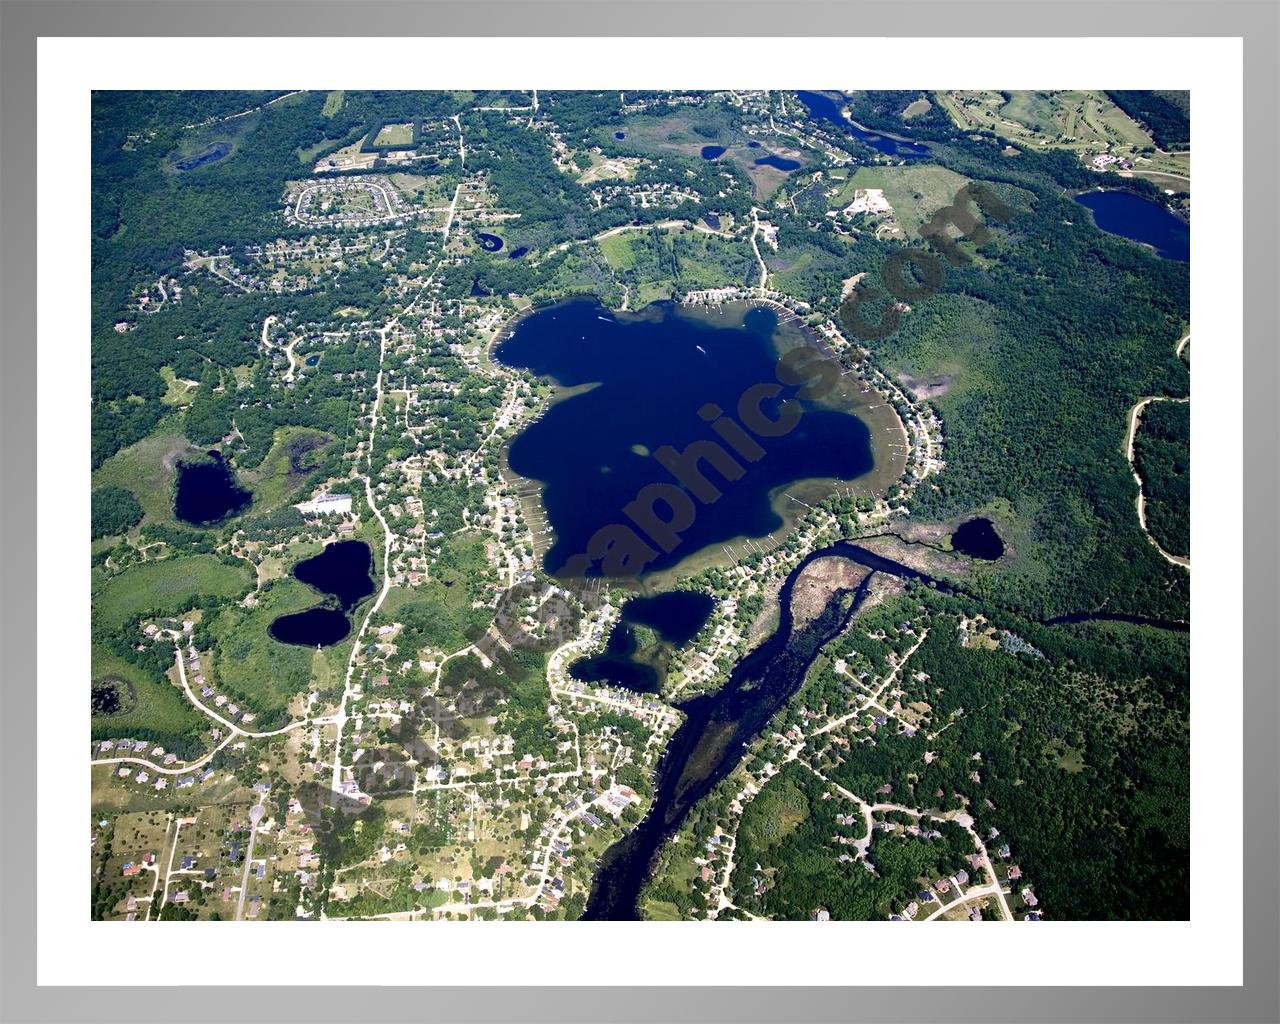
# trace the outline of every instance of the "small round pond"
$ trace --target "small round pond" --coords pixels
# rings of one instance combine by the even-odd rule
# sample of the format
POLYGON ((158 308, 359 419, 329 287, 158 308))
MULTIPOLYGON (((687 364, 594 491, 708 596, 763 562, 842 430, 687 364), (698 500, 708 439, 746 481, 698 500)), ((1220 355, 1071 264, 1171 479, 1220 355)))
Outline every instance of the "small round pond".
POLYGON ((964 522, 952 534, 951 543, 954 550, 969 557, 989 561, 996 561, 1004 555, 1004 544, 990 520, 983 518, 975 518, 964 522))
POLYGON ((177 478, 174 506, 175 517, 182 521, 194 525, 211 525, 240 512, 252 502, 252 493, 239 485, 232 471, 218 450, 209 450, 207 460, 195 461, 180 461, 177 466, 177 478))

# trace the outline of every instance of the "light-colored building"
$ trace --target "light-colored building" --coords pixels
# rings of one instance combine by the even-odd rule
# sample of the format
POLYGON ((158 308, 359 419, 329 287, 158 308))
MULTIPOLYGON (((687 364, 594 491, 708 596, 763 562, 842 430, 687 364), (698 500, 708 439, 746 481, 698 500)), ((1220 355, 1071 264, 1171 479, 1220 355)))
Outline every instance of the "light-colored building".
POLYGON ((350 494, 323 494, 310 501, 293 506, 305 515, 320 514, 349 514, 352 510, 352 499, 350 494))

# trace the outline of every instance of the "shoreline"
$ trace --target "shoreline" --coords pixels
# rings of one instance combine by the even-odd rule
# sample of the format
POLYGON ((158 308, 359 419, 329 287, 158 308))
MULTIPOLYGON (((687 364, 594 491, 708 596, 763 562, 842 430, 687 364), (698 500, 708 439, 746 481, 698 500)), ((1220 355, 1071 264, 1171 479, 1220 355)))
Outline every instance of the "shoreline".
MULTIPOLYGON (((784 544, 810 507, 840 492, 881 500, 891 488, 907 478, 912 447, 910 432, 886 395, 859 378, 860 389, 843 384, 839 391, 816 404, 821 408, 850 413, 868 428, 872 466, 866 473, 851 479, 824 477, 801 478, 777 487, 769 495, 770 508, 781 521, 778 527, 763 535, 742 534, 692 551, 675 564, 641 574, 620 584, 648 590, 662 590, 710 568, 726 568, 736 564, 744 548, 770 551, 784 544), (899 453, 891 442, 878 440, 879 434, 891 430, 901 437, 899 453)), ((619 319, 633 322, 653 318, 664 304, 674 307, 676 314, 702 323, 726 314, 725 307, 742 307, 727 313, 738 327, 754 308, 769 308, 779 318, 770 339, 778 356, 807 343, 841 366, 839 354, 821 332, 799 318, 795 310, 768 296, 735 297, 716 303, 695 300, 658 300, 632 312, 612 310, 596 295, 574 295, 545 306, 528 306, 504 320, 484 346, 483 358, 506 374, 520 372, 494 357, 497 346, 511 336, 527 316, 572 302, 592 301, 619 319), (799 338, 789 345, 784 332, 791 332, 799 338)), ((546 551, 556 543, 557 536, 541 498, 545 482, 523 476, 510 467, 509 450, 516 438, 555 405, 599 385, 595 382, 567 387, 550 378, 538 378, 550 381, 552 394, 499 450, 499 474, 504 484, 514 489, 532 537, 536 570, 555 579, 541 564, 546 551)))

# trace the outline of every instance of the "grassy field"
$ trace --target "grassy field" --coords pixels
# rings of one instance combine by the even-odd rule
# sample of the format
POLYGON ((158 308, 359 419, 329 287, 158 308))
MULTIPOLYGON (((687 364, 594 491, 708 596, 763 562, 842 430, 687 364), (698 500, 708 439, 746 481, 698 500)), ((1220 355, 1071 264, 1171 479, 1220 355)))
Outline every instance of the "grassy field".
POLYGON ((379 612, 378 621, 393 622, 409 617, 421 626, 421 641, 450 653, 468 643, 464 630, 474 616, 486 614, 472 609, 472 602, 485 596, 484 584, 490 573, 484 553, 484 541, 465 535, 455 535, 446 542, 440 558, 432 570, 429 579, 417 587, 392 587, 379 612))
POLYGON ((903 111, 902 115, 904 119, 908 119, 923 115, 932 109, 932 104, 928 99, 920 98, 909 104, 903 111))
POLYGON ((374 144, 378 146, 411 146, 413 139, 413 123, 403 123, 401 124, 387 124, 382 127, 375 139, 374 144))
POLYGON ((1129 147, 1153 146, 1151 136, 1101 91, 1014 91, 1007 93, 991 91, 949 91, 936 94, 939 101, 959 126, 990 129, 1017 143, 1038 147, 1063 146, 1070 148, 1090 148, 1097 151, 1114 144, 1129 147))
POLYGON ((754 259, 744 239, 729 239, 703 232, 675 230, 670 232, 654 233, 640 231, 617 234, 601 240, 598 244, 611 270, 626 275, 625 280, 632 285, 631 306, 637 310, 648 302, 669 297, 673 284, 671 266, 678 267, 674 284, 682 290, 689 290, 746 283, 754 268, 754 259))
POLYGON ((942 167, 931 165, 909 165, 898 167, 861 167, 841 185, 839 193, 828 201, 832 208, 842 207, 851 202, 856 189, 882 189, 888 202, 892 205, 898 222, 910 237, 918 237, 918 229, 938 210, 953 203, 956 193, 970 180, 961 175, 942 167))
MULTIPOLYGON (((262 712, 283 712, 293 696, 305 690, 311 684, 315 651, 309 647, 279 643, 268 634, 270 624, 277 616, 301 611, 320 603, 321 594, 290 577, 284 577, 259 593, 259 603, 253 608, 230 607, 223 609, 210 627, 218 642, 214 662, 214 678, 219 689, 262 712)), ((351 642, 350 638, 328 650, 326 658, 344 658, 351 642)))
POLYGON ((605 238, 598 243, 610 267, 615 270, 628 270, 635 266, 635 258, 630 239, 627 233, 623 233, 605 238))
MULTIPOLYGON (((979 90, 938 92, 933 95, 959 127, 992 130, 1019 146, 1042 149, 1066 148, 1084 155, 1105 152, 1134 159, 1145 171, 1189 176, 1189 155, 1185 153, 1139 152, 1155 145, 1149 133, 1100 91, 1017 91, 1006 93, 979 90)), ((1189 180, 1181 185, 1182 190, 1189 190, 1189 180)))
POLYGON ((642 909, 642 916, 644 920, 667 921, 677 921, 681 919, 679 908, 672 902, 649 899, 644 902, 642 909))
POLYGON ((323 449, 335 440, 331 434, 300 427, 283 427, 276 429, 272 448, 258 468, 241 473, 241 482, 253 489, 254 512, 274 510, 305 496, 299 493, 309 474, 304 467, 313 463, 323 449))
POLYGON ((160 400, 169 406, 185 406, 191 404, 194 400, 198 382, 182 380, 177 378, 172 368, 168 366, 160 368, 160 373, 166 384, 166 393, 160 400))
POLYGON ((175 464, 179 458, 197 453, 198 449, 191 445, 174 422, 165 420, 156 432, 113 455, 92 476, 93 487, 108 485, 122 487, 132 491, 145 512, 144 522, 173 522, 172 505, 172 489, 176 473, 175 464))
POLYGON ((117 576, 109 578, 99 570, 95 570, 92 591, 94 623, 108 629, 116 629, 136 615, 153 611, 174 614, 186 611, 201 596, 235 598, 247 593, 252 584, 252 571, 247 564, 228 565, 213 555, 198 554, 182 556, 134 565, 117 576))
POLYGON ((204 729, 207 719, 188 702, 181 690, 164 677, 154 677, 100 645, 94 644, 91 653, 92 681, 112 680, 125 683, 132 691, 132 704, 128 709, 112 715, 94 715, 91 719, 92 736, 95 740, 112 738, 131 737, 142 730, 159 737, 156 742, 171 747, 175 745, 172 739, 166 743, 165 736, 179 737, 195 735, 204 729))
POLYGON ((326 100, 321 112, 324 117, 332 117, 341 110, 345 102, 345 90, 333 90, 328 93, 326 100))

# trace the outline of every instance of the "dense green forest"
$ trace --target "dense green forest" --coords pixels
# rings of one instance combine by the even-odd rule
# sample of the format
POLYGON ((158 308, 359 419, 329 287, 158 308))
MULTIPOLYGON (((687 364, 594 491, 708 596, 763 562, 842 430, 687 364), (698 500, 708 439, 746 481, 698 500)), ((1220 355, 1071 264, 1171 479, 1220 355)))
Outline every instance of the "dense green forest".
POLYGON ((1107 95, 1131 117, 1147 126, 1154 140, 1161 149, 1168 150, 1189 148, 1190 141, 1189 93, 1170 93, 1153 90, 1110 90, 1107 95))
POLYGON ((1143 411, 1134 444, 1135 468, 1142 480, 1146 502, 1146 517, 1149 530, 1164 549, 1172 554, 1186 556, 1190 555, 1190 456, 1191 420, 1189 403, 1151 402, 1143 411))
MULTIPOLYGON (((864 727, 833 742, 812 736, 804 752, 747 803, 737 828, 732 885, 734 905, 753 914, 804 920, 821 907, 837 919, 882 919, 900 908, 922 886, 963 866, 974 845, 961 831, 941 826, 939 817, 919 820, 942 833, 931 840, 876 828, 866 854, 876 873, 848 854, 849 844, 866 836, 862 816, 831 784, 860 796, 913 807, 929 816, 966 811, 996 861, 1018 864, 1052 919, 1186 919, 1189 912, 1188 641, 1183 633, 1114 623, 1044 626, 1001 614, 990 623, 1008 636, 998 647, 960 643, 960 618, 993 613, 976 601, 912 587, 911 592, 860 614, 846 634, 828 645, 800 689, 763 735, 774 739, 808 729, 813 711, 841 712, 853 698, 848 675, 833 668, 839 658, 853 670, 883 670, 891 651, 900 657, 923 630, 929 631, 899 682, 901 704, 928 711, 917 730, 864 727), (907 621, 915 632, 896 632, 907 621)), ((682 917, 701 916, 708 909, 700 890, 687 884, 689 858, 701 852, 717 827, 731 826, 729 805, 744 783, 731 776, 693 810, 679 843, 667 848, 645 898, 675 906, 682 917)), ((777 761, 783 750, 764 739, 746 763, 754 772, 777 761)), ((877 812, 877 819, 908 824, 915 820, 898 812, 877 812)))
POLYGON ((125 488, 115 487, 100 487, 93 490, 91 497, 91 522, 92 538, 96 540, 103 537, 124 532, 142 519, 143 511, 133 493, 125 488))
MULTIPOLYGON (((932 398, 945 426, 946 469, 917 492, 913 506, 927 518, 955 518, 1005 500, 1014 510, 1020 549, 1002 570, 970 581, 977 591, 1006 599, 1039 616, 1101 608, 1175 619, 1185 618, 1189 589, 1185 572, 1164 562, 1143 540, 1133 509, 1136 490, 1121 447, 1128 409, 1142 394, 1186 394, 1188 375, 1172 349, 1188 318, 1189 266, 1154 257, 1139 247, 1097 230, 1064 191, 1097 181, 1071 153, 1023 153, 1015 160, 1003 156, 995 139, 955 138, 932 147, 938 163, 974 179, 1020 190, 1012 221, 994 225, 985 243, 961 242, 966 260, 934 260, 943 270, 939 289, 911 303, 911 312, 882 321, 893 329, 868 342, 874 357, 895 374, 946 381, 944 392, 932 398)), ((872 324, 886 314, 886 298, 842 312, 852 334, 867 334, 851 316, 872 324)))

